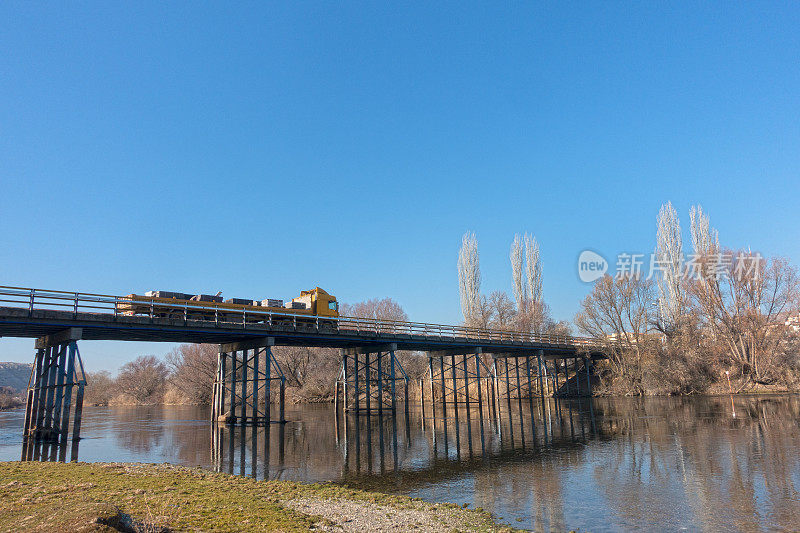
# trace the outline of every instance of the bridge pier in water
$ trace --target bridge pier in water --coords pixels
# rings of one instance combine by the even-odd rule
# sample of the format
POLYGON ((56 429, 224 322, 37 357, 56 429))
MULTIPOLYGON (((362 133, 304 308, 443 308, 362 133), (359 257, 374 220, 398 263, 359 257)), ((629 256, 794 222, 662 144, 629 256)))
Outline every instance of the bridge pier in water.
POLYGON ((339 376, 335 385, 335 404, 337 412, 341 408, 346 412, 352 412, 358 415, 388 414, 397 415, 397 393, 398 381, 403 388, 405 413, 407 417, 409 410, 409 379, 396 354, 397 344, 392 343, 384 345, 341 349, 342 360, 339 376))
MULTIPOLYGON (((527 353, 504 353, 484 354, 481 347, 467 350, 451 350, 428 353, 428 393, 431 410, 430 414, 435 420, 439 414, 446 419, 451 411, 457 418, 461 407, 469 416, 473 405, 477 405, 481 420, 500 420, 502 407, 505 403, 510 411, 512 401, 555 396, 557 389, 557 362, 552 362, 553 372, 548 372, 548 363, 540 349, 527 353), (489 366, 485 359, 486 354, 491 357, 489 366)), ((426 406, 424 388, 420 395, 424 418, 426 406)))
POLYGON ((84 390, 86 382, 83 366, 77 344, 82 335, 82 328, 69 328, 60 332, 36 339, 36 354, 26 394, 26 406, 24 420, 22 460, 26 460, 46 458, 47 449, 51 447, 51 460, 56 460, 56 452, 60 449, 58 460, 65 461, 66 446, 72 426, 72 439, 73 456, 77 455, 77 445, 80 435, 84 390))
POLYGON ((273 381, 277 384, 278 423, 285 423, 285 393, 286 379, 278 362, 272 353, 271 347, 275 345, 273 337, 257 339, 220 345, 216 377, 213 387, 212 410, 212 422, 219 422, 234 425, 267 425, 273 422, 271 413, 273 393, 273 381))
MULTIPOLYGON (((477 348, 464 350, 449 350, 428 352, 429 382, 429 392, 432 418, 437 418, 437 403, 439 404, 442 418, 448 418, 448 405, 453 414, 458 417, 460 404, 469 417, 473 404, 477 407, 481 423, 485 420, 497 417, 497 392, 495 368, 486 365, 482 348, 477 348)), ((424 392, 422 398, 423 417, 425 412, 424 392)))
POLYGON ((487 365, 482 348, 428 352, 428 380, 420 392, 423 420, 426 416, 426 409, 430 406, 429 417, 447 419, 449 415, 470 414, 473 407, 477 405, 481 420, 494 420, 499 424, 501 418, 522 407, 522 401, 526 399, 532 414, 533 410, 533 400, 538 399, 543 406, 547 397, 591 396, 590 358, 586 356, 545 357, 544 351, 540 349, 522 352, 493 353, 487 365), (430 398, 426 406, 426 394, 430 398))

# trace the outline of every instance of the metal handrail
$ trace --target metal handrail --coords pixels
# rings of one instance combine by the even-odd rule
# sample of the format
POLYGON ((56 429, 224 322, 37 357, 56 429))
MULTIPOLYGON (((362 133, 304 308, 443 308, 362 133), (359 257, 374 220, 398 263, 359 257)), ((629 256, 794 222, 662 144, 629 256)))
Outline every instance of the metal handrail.
MULTIPOLYGON (((131 296, 120 296, 6 286, 0 286, 0 304, 17 304, 13 307, 27 307, 30 313, 37 309, 69 308, 76 314, 81 311, 90 312, 100 312, 107 311, 116 318, 120 313, 120 308, 136 305, 148 306, 150 319, 168 311, 187 321, 193 312, 214 313, 213 323, 241 323, 245 328, 248 323, 261 322, 272 325, 276 319, 289 318, 295 331, 298 327, 297 317, 307 317, 314 320, 312 326, 315 331, 320 331, 319 316, 296 313, 284 313, 257 310, 243 306, 238 308, 232 304, 221 305, 217 302, 184 301, 174 304, 156 301, 155 297, 131 296), (233 321, 227 320, 231 315, 242 318, 233 321)), ((436 336, 455 339, 459 338, 484 340, 584 346, 596 346, 601 343, 593 338, 546 334, 419 322, 413 322, 371 318, 341 316, 337 317, 322 317, 330 324, 335 324, 336 330, 406 335, 436 336)))

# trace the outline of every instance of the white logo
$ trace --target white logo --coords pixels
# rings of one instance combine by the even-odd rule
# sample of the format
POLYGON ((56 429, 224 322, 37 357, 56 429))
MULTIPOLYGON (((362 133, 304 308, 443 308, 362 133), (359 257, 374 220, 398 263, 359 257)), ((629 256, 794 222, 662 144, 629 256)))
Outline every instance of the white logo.
POLYGON ((600 255, 590 250, 585 250, 579 255, 578 262, 578 274, 581 281, 587 283, 593 282, 603 276, 608 271, 608 262, 600 255))

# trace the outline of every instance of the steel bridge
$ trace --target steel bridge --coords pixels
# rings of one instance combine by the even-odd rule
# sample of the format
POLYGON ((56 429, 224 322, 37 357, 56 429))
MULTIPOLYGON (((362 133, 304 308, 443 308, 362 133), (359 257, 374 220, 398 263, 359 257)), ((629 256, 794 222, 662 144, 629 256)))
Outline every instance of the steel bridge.
POLYGON ((342 364, 336 387, 337 404, 347 411, 369 415, 396 412, 397 382, 408 410, 410 381, 395 352, 401 351, 426 352, 429 364, 428 384, 420 391, 427 389, 432 410, 439 404, 446 416, 448 402, 458 415, 459 403, 468 410, 473 403, 482 412, 495 412, 501 399, 563 394, 564 386, 558 384, 559 371, 570 395, 570 384, 581 395, 581 375, 585 376, 584 395, 590 391, 592 360, 604 357, 601 344, 590 338, 353 317, 323 318, 245 309, 218 308, 213 302, 165 303, 149 298, 0 286, 0 337, 35 337, 35 362, 28 389, 25 426, 26 436, 63 441, 69 432, 71 404, 75 404, 73 439, 79 436, 81 403, 86 382, 77 344, 78 340, 109 340, 219 344, 220 349, 213 404, 214 421, 245 425, 284 422, 285 374, 271 350, 274 345, 341 348, 342 364), (148 312, 130 315, 131 302, 148 312), (278 404, 273 418, 271 404, 278 404))

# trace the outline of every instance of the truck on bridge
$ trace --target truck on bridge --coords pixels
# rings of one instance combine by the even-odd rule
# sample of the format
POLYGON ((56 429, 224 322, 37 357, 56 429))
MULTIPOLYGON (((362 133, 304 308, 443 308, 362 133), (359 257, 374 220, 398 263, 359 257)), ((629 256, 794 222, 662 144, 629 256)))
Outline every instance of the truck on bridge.
POLYGON ((287 315, 293 320, 312 320, 316 322, 320 316, 334 321, 339 315, 337 298, 319 287, 313 289, 301 291, 300 296, 285 303, 281 300, 272 299, 256 300, 233 298, 223 301, 220 295, 193 294, 165 291, 148 291, 143 295, 127 294, 117 306, 120 313, 128 316, 139 315, 155 316, 161 318, 182 318, 188 315, 188 318, 198 320, 225 320, 228 312, 240 319, 243 313, 250 311, 254 312, 250 316, 252 322, 264 321, 265 313, 275 313, 281 316, 287 315))

